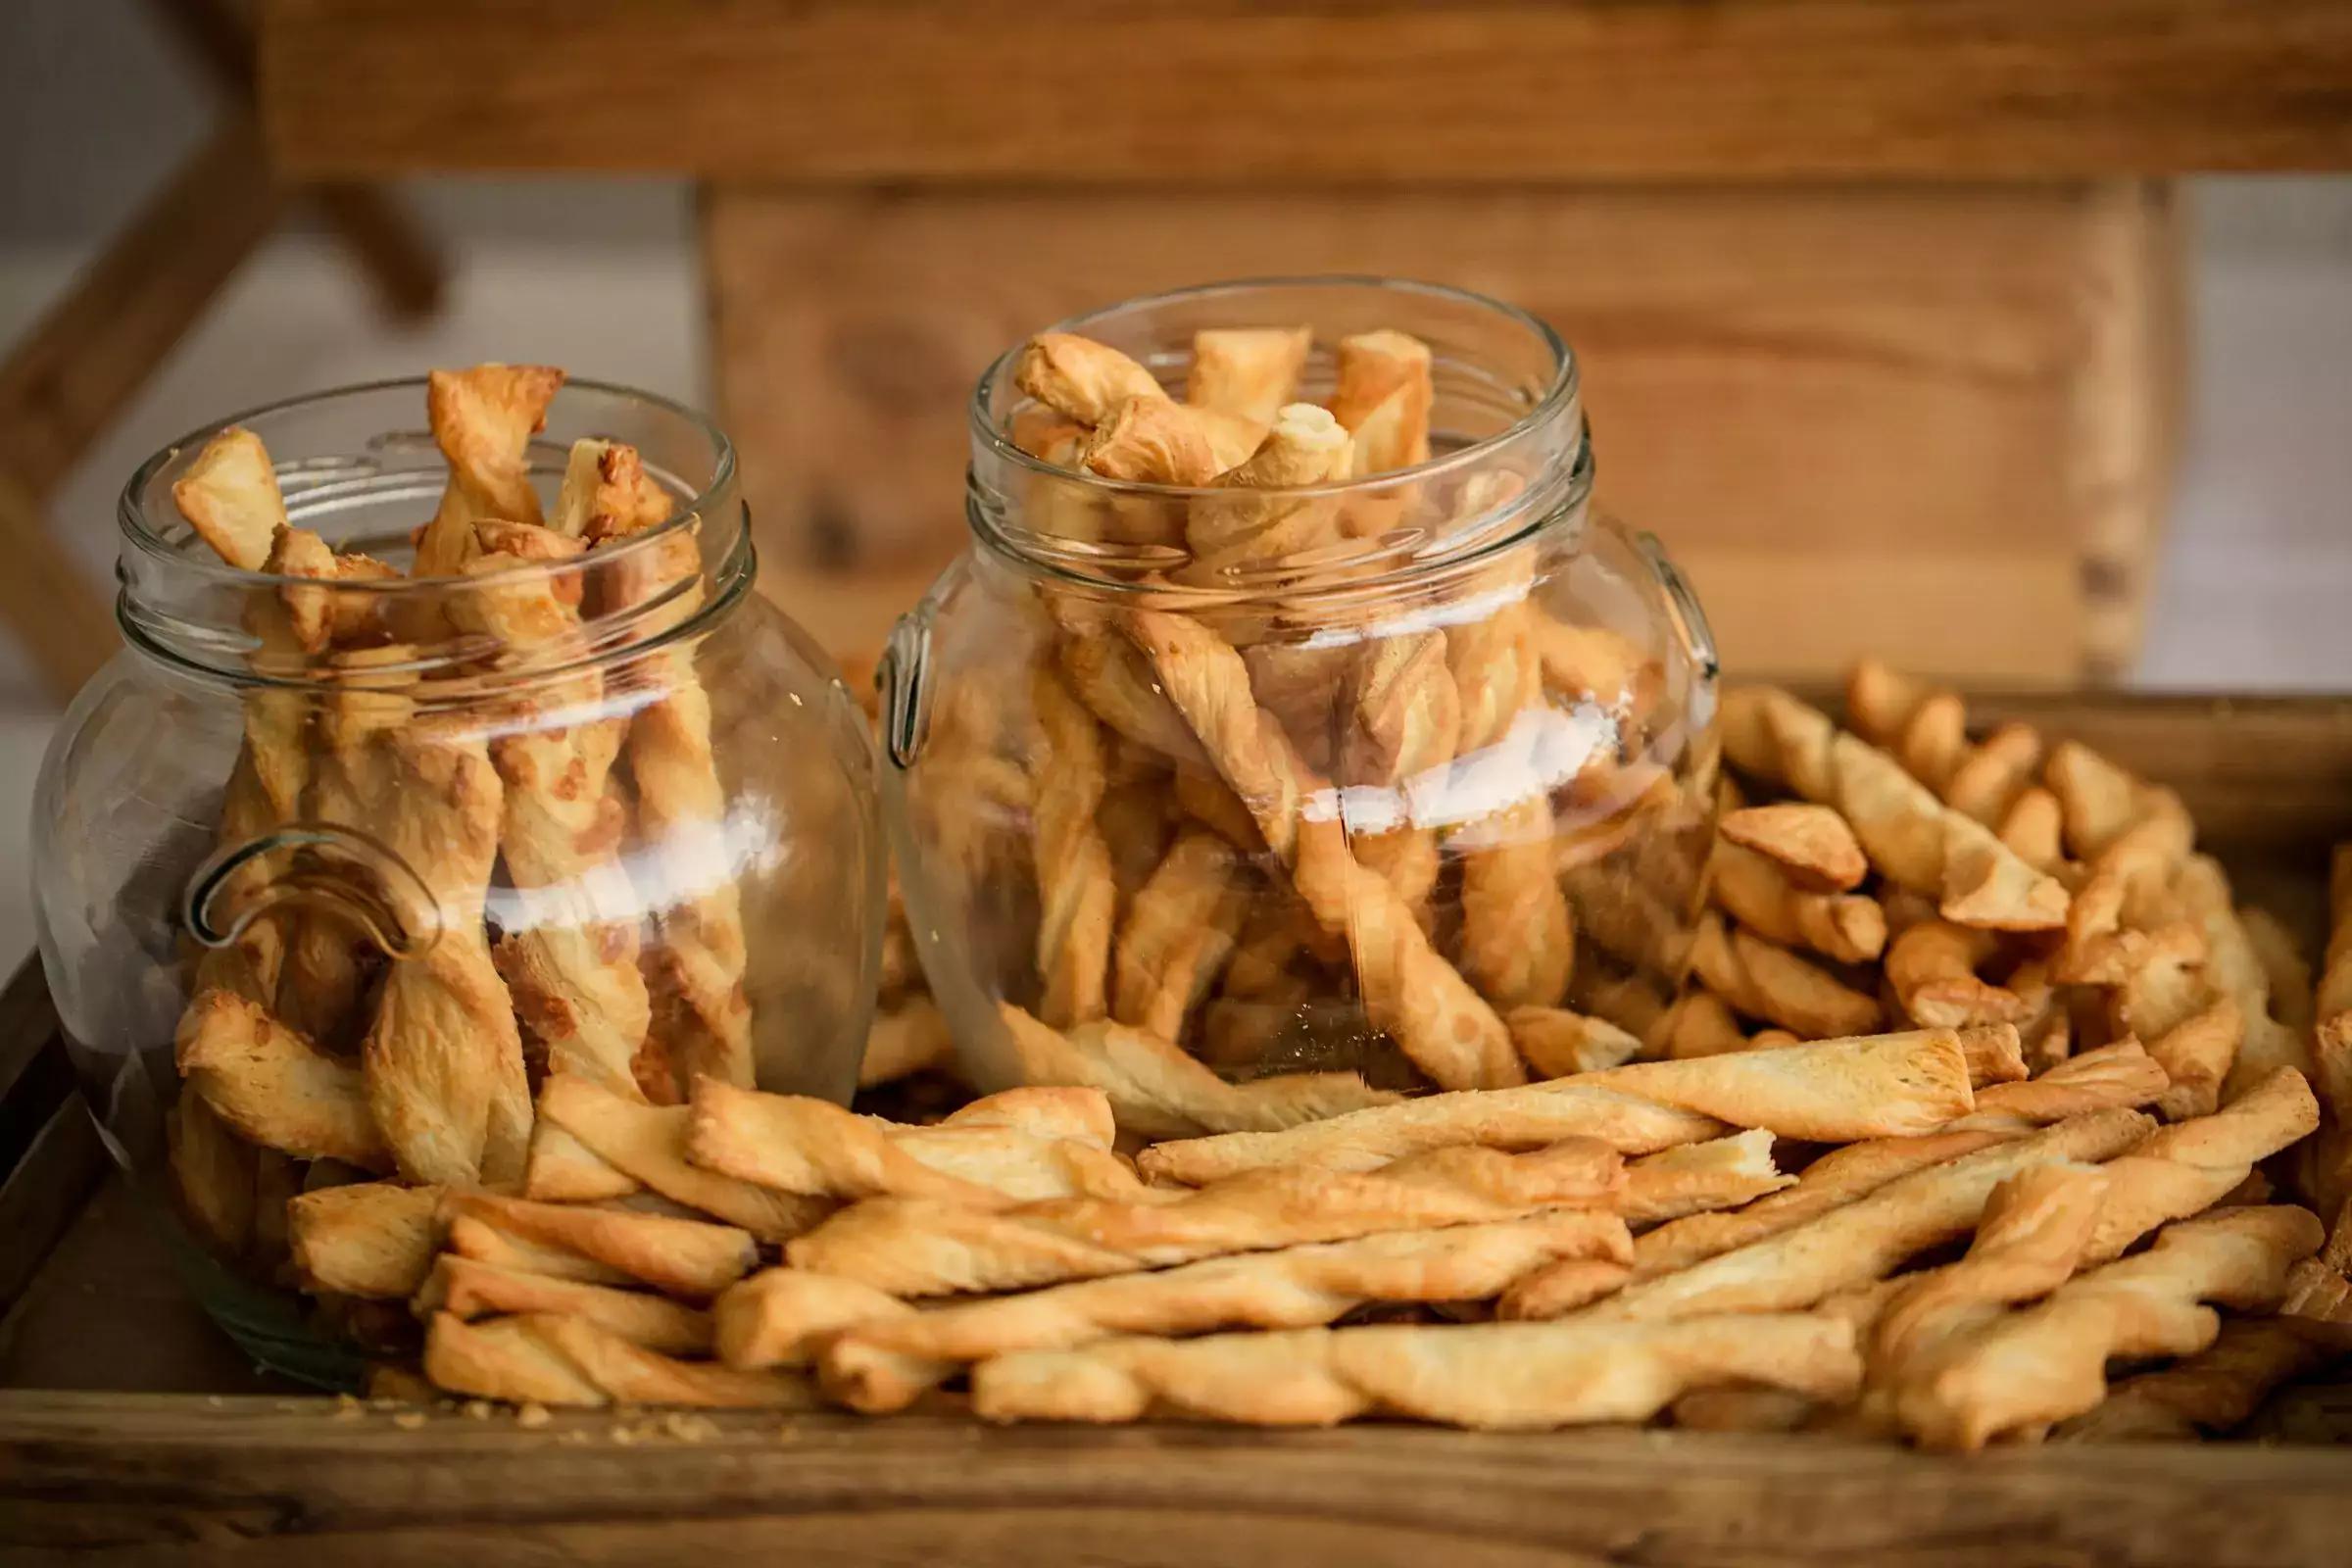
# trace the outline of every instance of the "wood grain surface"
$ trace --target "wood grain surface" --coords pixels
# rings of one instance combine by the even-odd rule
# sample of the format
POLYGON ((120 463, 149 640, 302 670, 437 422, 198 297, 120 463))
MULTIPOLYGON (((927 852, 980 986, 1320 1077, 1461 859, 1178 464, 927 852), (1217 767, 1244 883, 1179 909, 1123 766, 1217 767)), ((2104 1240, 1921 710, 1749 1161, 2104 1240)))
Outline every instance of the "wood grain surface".
POLYGON ((267 0, 263 32, 263 99, 276 156, 304 174, 372 174, 443 169, 670 170, 735 179, 1149 181, 1348 179, 1493 182, 1577 178, 1756 178, 1832 175, 2026 175, 2342 167, 2352 156, 2352 10, 2333 0, 1573 0, 1556 3, 1256 5, 1250 0, 1047 1, 1015 7, 928 0, 873 5, 855 0, 267 0))
POLYGON ((2343 1453, 2322 1448, 2138 1447, 2129 1450, 2013 1450, 1955 1460, 1836 1442, 1614 1432, 1495 1436, 1374 1426, 1312 1434, 1245 1434, 1173 1426, 1104 1431, 1047 1426, 991 1430, 955 1418, 710 1416, 676 1423, 606 1413, 561 1415, 541 1430, 438 1411, 405 1428, 381 1410, 338 1420, 325 1400, 0 1394, 0 1549, 13 1562, 127 1560, 199 1544, 251 1562, 640 1563, 742 1552, 842 1564, 1099 1565, 1345 1564, 1370 1568, 1555 1563, 1672 1565, 1964 1564, 2242 1568, 2337 1563, 2352 1510, 2343 1453))
POLYGON ((1699 589, 1731 668, 1829 672, 1868 649, 1913 667, 1988 680, 2072 680, 2130 645, 2093 638, 2093 597, 2142 599, 2170 471, 2171 216, 2162 191, 2135 184, 1485 192, 710 192, 704 212, 721 417, 737 441, 771 595, 797 616, 846 626, 845 650, 874 646, 913 595, 858 593, 876 581, 918 586, 966 545, 961 490, 971 385, 995 353, 1068 313, 1189 282, 1275 273, 1382 272, 1466 286, 1524 306, 1552 323, 1577 351, 1598 460, 1600 507, 1659 534, 1699 589), (845 593, 883 611, 859 627, 845 593))

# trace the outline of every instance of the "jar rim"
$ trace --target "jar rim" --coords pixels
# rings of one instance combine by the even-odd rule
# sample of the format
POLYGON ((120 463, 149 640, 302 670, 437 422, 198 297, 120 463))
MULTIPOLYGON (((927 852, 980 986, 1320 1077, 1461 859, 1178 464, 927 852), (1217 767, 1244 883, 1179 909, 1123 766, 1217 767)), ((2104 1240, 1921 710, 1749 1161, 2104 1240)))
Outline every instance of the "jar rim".
MULTIPOLYGON (((208 552, 175 543, 155 524, 142 498, 163 467, 225 430, 271 416, 361 396, 413 388, 421 398, 430 383, 428 375, 411 375, 346 384, 270 401, 214 419, 160 447, 137 466, 118 497, 118 528, 122 537, 145 554, 201 577, 248 587, 307 583, 310 579, 240 567, 208 552)), ((729 437, 710 416, 677 400, 645 389, 584 377, 565 376, 564 387, 638 402, 678 417, 710 442, 712 454, 711 475, 691 497, 680 501, 667 520, 599 550, 600 565, 654 549, 676 532, 691 528, 736 482, 737 454, 729 437)), ((447 592, 456 584, 488 582, 509 574, 546 574, 559 568, 547 564, 525 563, 475 576, 449 574, 338 581, 336 592, 393 596, 423 591, 447 592)))
MULTIPOLYGON (((1527 310, 1489 295, 1451 285, 1377 274, 1278 274, 1223 280, 1135 296, 1061 319, 1041 331, 1082 332, 1085 327, 1139 310, 1273 289, 1360 288, 1406 298, 1420 298, 1490 313, 1523 327, 1550 354, 1552 376, 1529 410, 1505 428, 1417 465, 1377 474, 1301 486, 1267 487, 1255 492, 1270 498, 1316 499, 1374 492, 1473 467, 1494 451, 1524 436, 1577 401, 1581 379, 1579 364, 1570 346, 1550 325, 1527 310)), ((1116 496, 1185 501, 1221 493, 1216 487, 1117 481, 1037 458, 1014 443, 990 411, 995 391, 1008 376, 1030 338, 1025 338, 1001 353, 978 379, 968 410, 971 432, 993 458, 1041 476, 1085 481, 1116 496)))

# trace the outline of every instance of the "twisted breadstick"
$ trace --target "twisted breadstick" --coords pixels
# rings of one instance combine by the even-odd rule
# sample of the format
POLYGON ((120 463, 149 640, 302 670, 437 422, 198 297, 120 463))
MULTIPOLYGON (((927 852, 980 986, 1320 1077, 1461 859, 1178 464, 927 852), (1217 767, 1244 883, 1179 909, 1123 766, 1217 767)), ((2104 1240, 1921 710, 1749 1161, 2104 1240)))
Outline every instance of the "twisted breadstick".
POLYGON ((1555 1079, 1626 1064, 1642 1050, 1642 1040, 1615 1024, 1559 1007, 1523 1005, 1512 1009, 1504 1018, 1516 1050, 1541 1079, 1555 1079))
POLYGON ((437 1259, 411 1306, 420 1319, 442 1314, 468 1320, 513 1313, 558 1314, 589 1325, 646 1349, 670 1354, 708 1353, 713 1341, 710 1314, 660 1296, 543 1275, 445 1252, 437 1259))
POLYGON ((1205 329, 1193 334, 1193 360, 1185 393, 1189 404, 1245 418, 1262 426, 1273 421, 1282 406, 1289 402, 1311 346, 1311 327, 1205 329))
POLYGON ((1965 1334, 1893 1392, 1893 1409, 1910 1435, 1934 1447, 1977 1448, 2007 1430, 2082 1414, 2098 1405, 2106 1394, 2105 1367, 2112 1358, 2190 1355, 2213 1344, 2220 1322, 2207 1300, 2248 1311, 2274 1307, 2285 1293, 2288 1266, 2319 1249, 2323 1229, 2307 1209, 2248 1206, 2170 1225, 2148 1251, 2092 1270, 2056 1290, 2039 1307, 1999 1317, 1965 1334))
POLYGON ((1644 1421, 1688 1390, 1728 1383, 1764 1384, 1834 1401, 1850 1396, 1861 1375, 1849 1327, 1806 1314, 1761 1314, 1662 1325, 1567 1325, 1385 1326, 1212 1336, 1191 1341, 1125 1338, 1071 1350, 1026 1352, 981 1363, 973 1373, 974 1410, 985 1419, 1134 1420, 1159 1409, 1193 1418, 1265 1425, 1327 1425, 1379 1411, 1474 1428, 1532 1429, 1592 1422, 1644 1421))
POLYGON ((684 1299, 706 1301, 747 1275, 758 1261, 754 1238, 742 1228, 627 1209, 539 1202, 481 1194, 452 1194, 441 1207, 451 1253, 480 1261, 597 1284, 645 1284, 684 1299))
MULTIPOLYGON (((433 436, 451 469, 439 509, 417 537, 412 575, 421 578, 458 576, 479 551, 475 524, 490 519, 537 523, 542 512, 529 478, 527 450, 530 436, 544 426, 546 410, 567 377, 559 368, 486 364, 462 371, 435 370, 428 377, 427 416, 433 436)), ((434 640, 445 627, 439 609, 418 606, 401 632, 413 641, 434 640)))
POLYGON ((857 1282, 786 1267, 769 1268, 727 1290, 713 1304, 716 1349, 727 1366, 749 1370, 779 1366, 807 1366, 837 1334, 862 1324, 912 1314, 916 1309, 893 1296, 857 1282))
POLYGON ((1964 1259, 1896 1289, 1880 1312, 1866 1347, 1865 1421, 1893 1425, 1902 1391, 1928 1384, 1950 1351, 2014 1305, 2045 1296, 2066 1281, 2077 1267, 2108 1186, 2108 1176, 2094 1165, 2054 1164, 2024 1171, 2001 1182, 1987 1198, 1976 1236, 1964 1259))
POLYGON ((357 1182, 299 1194, 287 1203, 288 1250, 298 1277, 308 1291, 380 1299, 407 1299, 422 1285, 440 1242, 439 1206, 443 1196, 440 1189, 406 1187, 392 1182, 357 1182))
POLYGON ((2210 1347, 2179 1363, 2116 1382, 2096 1407, 2060 1425, 2052 1437, 2060 1443, 2189 1441, 2225 1435, 2244 1424, 2276 1390, 2317 1371, 2352 1348, 2352 1333, 2344 1325, 2288 1315, 2226 1320, 2210 1347))
POLYGON ((1950 806, 1987 827, 2001 827, 2032 784, 2043 749, 2038 734, 2024 723, 2003 724, 1977 746, 1967 742, 1965 706, 1958 694, 1934 688, 1900 675, 1873 660, 1864 660, 1849 673, 1846 715, 1855 733, 1871 744, 1890 752, 1906 769, 1950 806))
POLYGON ((855 1114, 823 1101, 742 1090, 702 1079, 694 1087, 686 1153, 701 1167, 774 1190, 847 1200, 881 1195, 920 1197, 992 1208, 1054 1197, 1124 1195, 1142 1185, 1122 1159, 1089 1141, 1038 1138, 1017 1130, 953 1118, 935 1127, 910 1127, 855 1114))
POLYGON ((1234 1134, 1159 1144, 1139 1154, 1138 1167, 1150 1179, 1197 1185, 1249 1170, 1291 1165, 1360 1171, 1421 1151, 1464 1145, 1529 1150, 1570 1135, 1599 1138, 1632 1154, 1719 1136, 1733 1126, 1761 1127, 1787 1137, 1836 1141, 1924 1132, 1973 1108, 1965 1052, 1953 1031, 1920 1031, 1680 1060, 1642 1062, 1510 1090, 1434 1095, 1271 1134, 1234 1134))
MULTIPOLYGON (((1830 1295, 1880 1280, 1923 1250, 1970 1232, 1994 1186, 2018 1172, 2058 1161, 2099 1161, 2123 1152, 2153 1124, 2138 1112, 2118 1109, 2095 1112, 1903 1176, 1827 1213, 1675 1272, 1642 1279, 1587 1310, 1590 1316, 1653 1320, 1725 1310, 1765 1311, 1806 1307, 1830 1295)), ((1794 1198, 1801 1187, 1779 1197, 1794 1198)))
POLYGON ((174 1039, 175 1064, 188 1092, 198 1096, 220 1121, 250 1143, 308 1158, 333 1158, 368 1170, 388 1170, 394 1157, 370 1110, 362 1074, 348 1061, 324 1054, 249 999, 223 989, 199 992, 182 1015, 174 1039))
POLYGON ((2051 930, 2064 925, 2068 902, 2065 888, 2017 858, 1982 824, 1944 805, 1887 755, 1838 729, 1825 715, 1776 688, 1740 687, 1727 690, 1721 713, 1725 755, 1744 770, 1767 780, 1786 783, 1806 800, 1835 808, 1845 817, 1875 867, 1899 887, 1939 899, 1943 916, 1957 923, 2008 930, 2051 930))
POLYGON ((1395 1102, 1397 1096, 1370 1088, 1353 1072, 1289 1073, 1239 1084, 1227 1083, 1162 1036, 1102 1019, 1062 1033, 1009 1004, 1000 1004, 1023 1082, 1089 1085, 1106 1094, 1122 1129, 1149 1137, 1190 1137, 1204 1131, 1272 1130, 1395 1102))
POLYGON ((828 1200, 776 1192, 691 1165, 685 1153, 692 1113, 687 1106, 651 1106, 584 1080, 555 1075, 542 1085, 524 1188, 526 1197, 551 1200, 620 1197, 642 1186, 673 1201, 738 1226, 762 1242, 777 1242, 805 1231, 834 1207, 828 1200))
MULTIPOLYGON (((1261 445, 1247 461, 1215 476, 1216 493, 1194 500, 1185 522, 1186 541, 1194 556, 1187 574, 1200 579, 1249 564, 1275 562, 1330 543, 1335 539, 1339 502, 1330 496, 1298 497, 1280 492, 1347 477, 1351 448, 1348 432, 1325 411, 1307 403, 1282 408, 1261 445)), ((1201 478, 1178 478, 1172 482, 1200 484, 1201 478)))
POLYGON ((1368 1301, 1468 1301, 1486 1298, 1531 1269, 1573 1258, 1622 1261, 1631 1251, 1623 1221, 1613 1214, 1566 1211, 1428 1232, 1397 1232, 1201 1261, 1161 1270, 1086 1281, 858 1325, 834 1341, 819 1357, 824 1392, 861 1413, 901 1410, 965 1363, 1018 1351, 1067 1348, 1117 1335, 1186 1335, 1226 1328, 1291 1329, 1326 1324, 1368 1301))
POLYGON ((1037 962, 1043 988, 1039 1007, 1046 1019, 1058 1027, 1103 1016, 1106 1009, 1105 984, 1115 912, 1115 889, 1108 851, 1094 817, 1105 788, 1101 730, 1052 668, 1041 664, 1032 673, 1032 695, 1041 750, 1034 771, 1034 856, 1041 909, 1037 938, 1037 962))
POLYGON ((2001 946, 1996 934, 1931 918, 1906 928, 1886 952, 1886 979, 1908 1015, 1919 1024, 1954 1026, 2022 1020, 2027 1014, 2027 1002, 2013 991, 1980 979, 1975 970, 1997 955, 2001 946))
POLYGON ((1186 1018, 1214 983, 1232 953, 1250 902, 1239 878, 1241 866, 1237 853, 1219 834, 1189 828, 1179 834, 1166 855, 1130 903, 1116 942, 1112 1017, 1169 1041, 1181 1039, 1186 1018))
POLYGON ((1200 745, 1183 718, 1154 684, 1151 668, 1138 649, 1121 637, 1094 635, 1062 637, 1058 661, 1071 689, 1100 721, 1127 739, 1179 761, 1206 766, 1200 745))
POLYGON ((1273 716, 1257 708, 1241 658, 1214 633, 1186 617, 1157 612, 1133 612, 1123 618, 1124 629, 1149 658, 1164 689, 1256 822, 1268 847, 1292 868, 1294 884, 1321 927, 1348 936, 1368 1019, 1391 1034, 1421 1069, 1444 1087, 1489 1087, 1525 1081, 1499 1016, 1430 945, 1410 907, 1385 878, 1359 864, 1348 852, 1340 821, 1302 809, 1307 798, 1327 793, 1327 786, 1305 769, 1273 716))
POLYGON ((1766 858, 1785 873, 1792 886, 1814 892, 1844 892, 1858 886, 1867 874, 1868 860, 1842 817, 1827 808, 1799 803, 1729 809, 1717 827, 1722 839, 1766 858))
POLYGON ((1690 947, 1690 969, 1708 989, 1741 1012, 1783 1026, 1808 1040, 1866 1034, 1880 1024, 1883 1014, 1877 1000, 1843 986, 1835 977, 1793 954, 1742 929, 1728 929, 1719 914, 1705 913, 1690 947))
POLYGON ((2173 873, 2172 890, 2186 916, 2196 923, 2204 938, 2207 958, 2200 977, 2208 991, 2236 1004, 2245 1032, 2222 1087, 2221 1099, 2231 1101, 2283 1065, 2311 1077, 2315 1063, 2306 1032, 2290 1028, 2274 1016, 2270 978, 2235 908, 2231 886, 2220 863, 2208 855, 2191 855, 2182 859, 2173 873))
POLYGON ((2315 1003, 2315 1013, 2323 1025, 2352 1011, 2352 844, 2338 845, 2331 855, 2329 888, 2330 924, 2327 948, 2315 1003))
POLYGON ((1551 1207, 1607 1207, 1624 1183, 1615 1152, 1591 1140, 1569 1139, 1523 1156, 1468 1148, 1435 1151, 1371 1172, 1346 1173, 1299 1168, 1250 1173, 1198 1191, 1139 1193, 1125 1200, 1064 1200, 992 1211, 917 1200, 873 1200, 852 1206, 786 1247, 793 1267, 854 1279, 903 1297, 1009 1289, 1126 1273, 1225 1254, 1345 1240, 1379 1232, 1511 1219, 1551 1207))
MULTIPOLYGON (((722 825, 727 803, 712 758, 710 704, 688 649, 679 647, 642 658, 612 678, 615 689, 633 690, 641 703, 630 718, 622 749, 635 789, 640 836, 677 899, 657 914, 658 940, 642 956, 655 1020, 648 1034, 662 1041, 682 1082, 701 1074, 747 1087, 755 1081, 751 1007, 743 986, 747 962, 740 895, 722 825)), ((593 548, 616 552, 603 578, 610 609, 628 610, 660 603, 659 619, 673 624, 689 618, 703 604, 700 558, 691 534, 674 531, 659 542, 632 543, 667 520, 672 503, 642 470, 634 450, 615 444, 600 458, 599 509, 584 530, 593 548)))
POLYGON ((2086 1264, 2109 1260, 2158 1225, 2202 1212, 2244 1180, 2256 1163, 2307 1137, 2318 1125, 2318 1106, 2306 1080, 2291 1068, 2279 1068, 2272 1076, 2212 1115, 2175 1123, 2152 1133, 2110 1164, 2111 1189, 2085 1252, 2086 1264))
POLYGON ((807 1378, 786 1372, 741 1370, 707 1362, 683 1361, 644 1348, 576 1317, 535 1313, 470 1324, 451 1313, 438 1313, 430 1319, 423 1359, 424 1372, 434 1385, 449 1393, 509 1400, 590 1407, 618 1403, 808 1409, 817 1405, 807 1378))
MULTIPOLYGON (((594 714, 604 701, 604 678, 593 670, 565 678, 533 695, 531 711, 491 745, 491 757, 506 787, 499 845, 520 912, 495 954, 528 1033, 539 1042, 549 1070, 589 1076, 621 1093, 639 1094, 635 1065, 650 1026, 651 1004, 640 966, 634 894, 615 858, 627 814, 606 787, 623 738, 621 722, 594 718, 564 727, 547 723, 550 710, 594 714)), ((512 570, 528 563, 562 563, 583 548, 566 534, 526 524, 501 523, 478 528, 484 547, 465 569, 490 578, 476 594, 458 597, 450 612, 462 628, 497 638, 515 654, 527 659, 578 637, 578 617, 557 577, 512 570)), ((587 466, 592 473, 620 466, 613 447, 584 442, 602 449, 587 466)), ((563 511, 584 510, 569 498, 563 511)))
POLYGON ((1708 890, 1715 905, 1761 938, 1785 947, 1804 947, 1840 962, 1861 963, 1878 959, 1886 943, 1886 916, 1877 901, 1865 895, 1810 892, 1797 888, 1774 859, 1727 840, 1716 847, 1708 890))
POLYGON ((1473 830, 1486 842, 1462 855, 1461 969, 1496 1006, 1551 1006, 1560 1001, 1575 963, 1575 929, 1567 898, 1553 870, 1554 817, 1548 802, 1537 795, 1486 819, 1473 830))
POLYGON ((1427 462, 1430 456, 1429 431, 1433 395, 1432 354, 1427 344, 1407 334, 1384 329, 1345 337, 1338 343, 1336 357, 1337 383, 1330 407, 1334 417, 1356 435, 1360 451, 1355 471, 1361 475, 1387 472, 1427 462))

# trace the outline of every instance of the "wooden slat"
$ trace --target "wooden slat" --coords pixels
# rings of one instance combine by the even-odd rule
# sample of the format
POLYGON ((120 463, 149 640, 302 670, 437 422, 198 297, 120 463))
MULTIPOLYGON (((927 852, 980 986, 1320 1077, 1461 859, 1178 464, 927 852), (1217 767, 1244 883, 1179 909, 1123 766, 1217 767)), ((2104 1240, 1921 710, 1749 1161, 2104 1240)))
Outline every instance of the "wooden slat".
POLYGON ((5 569, 0 569, 0 635, 13 637, 27 654, 52 696, 62 706, 117 648, 119 640, 109 604, 66 551, 43 509, 21 484, 0 467, 0 549, 7 557, 5 569))
POLYGON ((0 1394, 0 1550, 74 1552, 74 1561, 120 1561, 200 1542, 242 1545, 241 1560, 515 1563, 698 1561, 725 1552, 842 1564, 1100 1565, 1329 1564, 1357 1568, 1638 1562, 1647 1565, 1775 1565, 2129 1562, 2140 1568, 2301 1568, 2341 1559, 2344 1457, 2331 1450, 2144 1446, 2124 1450, 2026 1449, 1954 1460, 1825 1440, 1616 1433, 1484 1435, 1375 1427, 1277 1436, 1167 1427, 1109 1432, 1042 1426, 990 1431, 954 1419, 725 1416, 699 1421, 682 1442, 644 1420, 569 1414, 537 1431, 442 1412, 404 1430, 384 1411, 337 1421, 325 1402, 0 1394), (643 1441, 615 1444, 614 1428, 647 1428, 643 1441))
POLYGON ((1262 6, 1244 0, 1151 0, 1117 7, 1062 0, 1012 7, 922 0, 905 3, 629 0, 268 0, 264 32, 264 95, 274 150, 290 170, 343 175, 443 169, 668 169, 730 178, 1106 180, 1354 179, 1490 182, 1548 179, 2094 173, 2339 167, 2352 160, 2352 12, 2334 0, 1816 0, 1694 5, 1686 0, 1262 6))
POLYGON ((1378 271, 1468 285, 1526 306, 1556 325, 1580 353, 1605 509, 1660 534, 1699 584, 1734 668, 1828 672, 1866 648, 1919 667, 1989 680, 2079 679, 2090 655, 2082 559, 2096 546, 2108 581, 2137 602, 2171 466, 2159 412, 2174 396, 2158 347, 2174 330, 2159 270, 2173 238, 2163 197, 2133 184, 1494 192, 862 193, 715 190, 705 203, 705 237, 722 415, 739 447, 767 569, 918 581, 964 546, 960 494, 970 384, 994 352, 1061 315, 1200 279, 1282 272, 1378 271))

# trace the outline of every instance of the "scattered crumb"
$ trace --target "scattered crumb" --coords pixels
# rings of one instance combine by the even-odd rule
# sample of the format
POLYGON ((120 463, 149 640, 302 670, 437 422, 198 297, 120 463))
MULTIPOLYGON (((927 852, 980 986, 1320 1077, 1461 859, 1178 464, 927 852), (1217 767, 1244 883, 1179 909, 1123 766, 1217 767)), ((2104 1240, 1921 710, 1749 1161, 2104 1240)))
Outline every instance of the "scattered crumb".
POLYGON ((395 1414, 392 1419, 393 1425, 403 1430, 414 1431, 421 1428, 427 1423, 428 1417, 424 1411, 412 1409, 395 1414))
POLYGON ((365 1407, 360 1400, 348 1394, 337 1394, 333 1404, 332 1419, 343 1422, 357 1421, 364 1417, 365 1407))
POLYGON ((709 1417, 687 1412, 671 1411, 662 1418, 662 1428, 675 1440, 691 1444, 702 1443, 717 1436, 718 1428, 709 1417))
POLYGON ((556 1441, 565 1446, 581 1446, 591 1442, 591 1435, 585 1430, 575 1428, 559 1434, 556 1441))
POLYGON ((632 1446, 638 1442, 639 1434, 633 1428, 623 1425, 616 1425, 611 1431, 611 1439, 617 1446, 632 1446))
POLYGON ((795 1423, 787 1421, 779 1430, 776 1436, 778 1442, 785 1443, 798 1442, 802 1434, 795 1423))
POLYGON ((207 1406, 211 1408, 220 1408, 224 1406, 224 1399, 218 1396, 211 1396, 206 1398, 207 1406))
POLYGON ((535 1429, 546 1426, 552 1419, 547 1407, 535 1401, 526 1401, 514 1410, 514 1421, 517 1426, 527 1429, 535 1429))
POLYGON ((467 1418, 478 1421, 487 1421, 495 1411, 489 1400, 478 1398, 466 1400, 462 1407, 463 1414, 467 1418))

